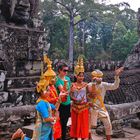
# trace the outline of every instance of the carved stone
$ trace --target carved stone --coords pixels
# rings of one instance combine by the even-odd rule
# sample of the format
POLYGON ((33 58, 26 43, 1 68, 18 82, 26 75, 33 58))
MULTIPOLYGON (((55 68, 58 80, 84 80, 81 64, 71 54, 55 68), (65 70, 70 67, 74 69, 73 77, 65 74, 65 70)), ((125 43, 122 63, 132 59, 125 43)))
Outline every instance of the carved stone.
POLYGON ((140 130, 140 120, 135 120, 131 122, 131 124, 132 128, 135 128, 140 130))
POLYGON ((11 22, 15 24, 16 25, 26 25, 28 24, 29 26, 33 26, 33 22, 32 19, 37 17, 37 16, 39 9, 39 0, 1 0, 0 5, 1 14, 5 20, 7 24, 8 23, 12 23, 11 22))
POLYGON ((138 20, 138 33, 140 37, 140 8, 138 8, 138 12, 137 16, 138 20))
POLYGON ((131 69, 140 68, 140 39, 134 46, 133 50, 132 51, 128 56, 124 64, 124 67, 128 69, 131 69))
MULTIPOLYGON (((47 43, 46 44, 44 43, 46 40, 46 33, 43 31, 38 30, 19 27, 11 26, 4 24, 0 24, 0 43, 1 47, 0 50, 2 54, 0 57, 2 59, 5 70, 9 71, 7 72, 8 76, 13 76, 20 75, 24 76, 28 74, 28 71, 29 69, 25 67, 30 63, 33 66, 35 61, 36 61, 36 65, 38 62, 38 67, 43 54, 43 48, 45 48, 47 43), (45 34, 45 38, 44 36, 45 34)), ((35 70, 33 69, 35 68, 31 67, 30 70, 35 70)), ((39 71, 35 71, 38 73, 39 73, 39 71)))
POLYGON ((119 138, 120 137, 125 137, 125 135, 123 129, 123 119, 124 119, 130 116, 138 113, 139 111, 140 113, 140 101, 136 101, 138 102, 127 103, 114 105, 106 105, 108 111, 110 115, 110 118, 112 123, 113 133, 113 137, 119 138))

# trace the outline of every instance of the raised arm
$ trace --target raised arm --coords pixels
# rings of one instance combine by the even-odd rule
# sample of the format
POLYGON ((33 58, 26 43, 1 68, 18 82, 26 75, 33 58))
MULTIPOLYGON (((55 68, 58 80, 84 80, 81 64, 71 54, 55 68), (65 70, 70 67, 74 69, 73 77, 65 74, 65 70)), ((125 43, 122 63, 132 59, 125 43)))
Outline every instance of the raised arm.
POLYGON ((114 90, 118 88, 120 83, 120 78, 119 77, 122 72, 123 72, 124 68, 125 67, 122 67, 115 70, 115 79, 114 83, 111 83, 103 82, 103 84, 106 90, 114 90))

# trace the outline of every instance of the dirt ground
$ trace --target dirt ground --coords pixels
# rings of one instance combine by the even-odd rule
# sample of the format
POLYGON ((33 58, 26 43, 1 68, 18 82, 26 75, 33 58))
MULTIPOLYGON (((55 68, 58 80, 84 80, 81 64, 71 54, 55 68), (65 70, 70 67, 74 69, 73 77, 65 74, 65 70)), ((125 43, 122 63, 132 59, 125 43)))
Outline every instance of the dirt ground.
MULTIPOLYGON (((123 138, 113 138, 110 140, 140 140, 140 130, 127 127, 125 129, 124 127, 125 135, 127 137, 123 138)), ((105 138, 103 136, 93 135, 92 136, 92 140, 105 140, 105 138)))

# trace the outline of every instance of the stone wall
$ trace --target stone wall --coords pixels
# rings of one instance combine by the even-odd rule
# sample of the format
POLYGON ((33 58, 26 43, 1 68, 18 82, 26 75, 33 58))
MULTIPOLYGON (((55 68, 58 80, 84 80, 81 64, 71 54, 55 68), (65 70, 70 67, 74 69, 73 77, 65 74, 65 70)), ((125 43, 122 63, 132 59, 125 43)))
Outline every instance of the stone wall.
POLYGON ((16 131, 18 128, 22 128, 22 127, 30 124, 35 122, 35 107, 30 105, 26 106, 16 107, 8 108, 10 107, 6 108, 0 109, 0 138, 2 140, 10 140, 11 136, 15 130, 16 131))
POLYGON ((128 69, 140 68, 140 38, 139 40, 134 46, 131 52, 128 56, 124 64, 124 68, 125 67, 128 69))
MULTIPOLYGON (((137 69, 133 70, 125 70, 121 76, 120 79, 121 77, 120 87, 116 90, 112 91, 108 91, 105 97, 105 103, 108 104, 116 104, 129 103, 137 101, 140 101, 140 93, 139 95, 140 91, 140 69, 137 69)), ((114 73, 109 72, 108 74, 106 71, 104 78, 105 81, 112 82, 114 81, 114 73)))
POLYGON ((26 112, 28 111, 21 112, 18 110, 19 113, 21 113, 21 116, 17 115, 8 115, 1 111, 4 109, 9 109, 11 112, 14 107, 19 107, 20 109, 26 105, 35 104, 36 98, 37 98, 35 92, 36 81, 38 81, 40 76, 41 68, 41 63, 44 50, 44 47, 46 51, 47 44, 46 39, 47 35, 46 32, 38 30, 37 28, 31 28, 33 29, 23 27, 19 27, 2 23, 0 23, 0 112, 1 114, 5 114, 5 117, 0 117, 0 139, 6 140, 10 139, 11 134, 18 128, 23 126, 30 122, 34 121, 35 117, 35 113, 31 114, 26 112), (26 113, 26 115, 23 114, 26 113))
POLYGON ((33 73, 39 73, 39 68, 41 68, 37 66, 42 57, 43 52, 43 48, 46 44, 46 36, 45 32, 34 29, 32 29, 21 27, 12 26, 5 24, 0 24, 0 54, 1 63, 3 64, 4 68, 7 72, 7 76, 11 76, 9 77, 24 75, 24 76, 33 73))
POLYGON ((0 23, 0 108, 5 107, 14 107, 12 106, 31 104, 35 103, 36 97, 34 96, 36 83, 39 79, 41 70, 41 64, 42 58, 44 51, 44 49, 47 50, 47 40, 46 42, 47 33, 42 30, 40 30, 37 28, 28 28, 16 26, 11 25, 3 23, 0 23))

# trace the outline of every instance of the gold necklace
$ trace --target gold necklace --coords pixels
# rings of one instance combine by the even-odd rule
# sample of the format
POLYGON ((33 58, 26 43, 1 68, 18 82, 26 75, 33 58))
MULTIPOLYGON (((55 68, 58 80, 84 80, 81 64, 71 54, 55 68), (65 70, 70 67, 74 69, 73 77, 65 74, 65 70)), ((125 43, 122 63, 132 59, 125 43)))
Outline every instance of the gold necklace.
POLYGON ((81 83, 81 85, 78 85, 76 82, 76 86, 77 90, 81 90, 82 88, 86 87, 87 84, 85 83, 81 83))

